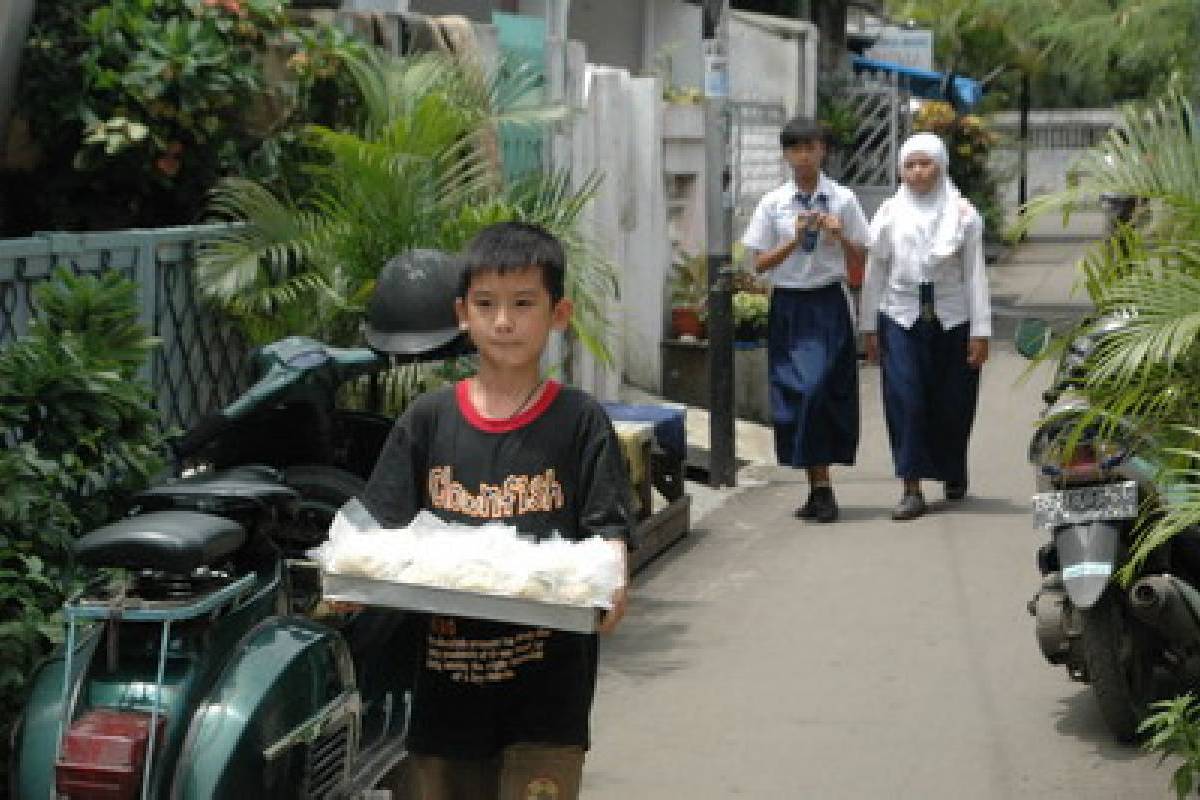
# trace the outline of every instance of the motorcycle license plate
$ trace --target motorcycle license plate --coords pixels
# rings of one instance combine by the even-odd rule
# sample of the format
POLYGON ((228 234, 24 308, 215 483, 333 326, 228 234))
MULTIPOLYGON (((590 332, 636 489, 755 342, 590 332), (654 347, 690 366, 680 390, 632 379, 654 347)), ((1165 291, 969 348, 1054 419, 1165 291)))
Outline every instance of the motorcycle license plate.
POLYGON ((1138 511, 1137 484, 1133 481, 1034 494, 1032 502, 1034 523, 1036 527, 1050 527, 1104 520, 1136 518, 1138 511))

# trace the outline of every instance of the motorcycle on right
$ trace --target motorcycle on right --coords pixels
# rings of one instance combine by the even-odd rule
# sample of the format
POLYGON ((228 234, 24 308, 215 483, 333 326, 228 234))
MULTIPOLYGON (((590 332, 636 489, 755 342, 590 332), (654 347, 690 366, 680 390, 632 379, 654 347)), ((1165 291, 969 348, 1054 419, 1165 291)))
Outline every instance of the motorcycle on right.
MULTIPOLYGON (((1083 367, 1103 339, 1127 325, 1130 317, 1109 316, 1095 320, 1065 348, 1050 388, 1042 395, 1046 404, 1029 446, 1029 460, 1037 471, 1037 489, 1032 501, 1034 524, 1046 531, 1048 539, 1036 552, 1041 585, 1028 605, 1041 651, 1048 663, 1064 666, 1071 679, 1091 684, 1105 725, 1120 742, 1134 742, 1151 703, 1174 694, 1173 687, 1196 685, 1200 674, 1200 534, 1186 530, 1153 551, 1129 586, 1114 577, 1128 562, 1140 513, 1152 517, 1170 502, 1170 487, 1162 483, 1162 466, 1154 461, 1148 439, 1127 420, 1090 423, 1090 405, 1082 386, 1083 367)), ((1042 320, 1023 320, 1017 331, 1018 350, 1029 359, 1039 356, 1049 342, 1050 327, 1042 320)))

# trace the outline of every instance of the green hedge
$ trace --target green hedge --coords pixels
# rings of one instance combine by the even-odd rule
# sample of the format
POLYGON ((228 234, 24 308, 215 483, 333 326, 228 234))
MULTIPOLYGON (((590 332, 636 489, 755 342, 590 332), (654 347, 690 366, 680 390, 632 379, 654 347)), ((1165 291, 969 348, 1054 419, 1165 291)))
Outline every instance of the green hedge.
POLYGON ((135 285, 115 272, 81 278, 62 268, 35 291, 37 318, 26 335, 0 350, 0 435, 5 445, 0 454, 0 797, 7 786, 9 729, 20 708, 33 667, 59 641, 62 629, 59 609, 67 592, 79 582, 69 563, 69 545, 74 536, 122 515, 129 498, 163 468, 162 451, 164 439, 148 386, 137 379, 137 371, 156 344, 137 320, 135 285))

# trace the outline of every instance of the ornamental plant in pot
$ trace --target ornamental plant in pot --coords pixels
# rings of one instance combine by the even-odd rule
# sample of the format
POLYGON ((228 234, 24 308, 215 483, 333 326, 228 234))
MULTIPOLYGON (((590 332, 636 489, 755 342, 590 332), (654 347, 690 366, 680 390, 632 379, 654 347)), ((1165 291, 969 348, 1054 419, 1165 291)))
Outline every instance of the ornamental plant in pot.
POLYGON ((767 334, 769 300, 765 292, 752 290, 739 290, 732 295, 732 308, 736 341, 757 343, 766 340, 767 334))
POLYGON ((674 261, 669 282, 671 309, 671 333, 676 338, 703 339, 705 334, 704 325, 708 287, 707 258, 703 255, 682 255, 674 261))

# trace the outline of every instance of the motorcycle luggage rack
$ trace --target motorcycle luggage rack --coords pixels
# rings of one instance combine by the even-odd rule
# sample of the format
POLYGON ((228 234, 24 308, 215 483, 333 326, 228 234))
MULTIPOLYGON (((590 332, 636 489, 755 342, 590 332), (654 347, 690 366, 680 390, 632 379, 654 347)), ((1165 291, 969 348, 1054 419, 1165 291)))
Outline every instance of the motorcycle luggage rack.
POLYGON ((63 690, 55 761, 61 758, 64 738, 73 715, 73 702, 71 695, 73 661, 75 648, 77 623, 82 620, 115 621, 122 619, 141 622, 158 622, 162 624, 153 703, 142 780, 141 799, 147 800, 150 786, 149 779, 156 741, 156 730, 160 713, 162 690, 172 623, 197 618, 237 601, 251 591, 256 579, 256 574, 247 574, 195 601, 185 604, 171 604, 166 607, 160 604, 150 607, 142 601, 131 603, 120 596, 110 601, 89 601, 78 598, 65 604, 64 609, 67 625, 63 674, 63 690))

